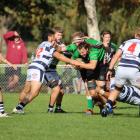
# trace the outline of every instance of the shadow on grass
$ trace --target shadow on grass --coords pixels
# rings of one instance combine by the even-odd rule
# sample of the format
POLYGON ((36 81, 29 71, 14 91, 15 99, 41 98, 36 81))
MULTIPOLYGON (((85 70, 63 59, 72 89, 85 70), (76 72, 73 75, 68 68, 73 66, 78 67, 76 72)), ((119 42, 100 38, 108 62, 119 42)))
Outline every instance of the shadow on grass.
POLYGON ((123 117, 129 117, 136 118, 140 118, 140 115, 138 114, 132 114, 128 113, 130 114, 126 113, 114 113, 113 116, 114 116, 118 117, 116 116, 123 117))
POLYGON ((125 106, 123 107, 118 107, 115 109, 123 109, 121 110, 126 109, 137 109, 139 107, 137 106, 125 106))

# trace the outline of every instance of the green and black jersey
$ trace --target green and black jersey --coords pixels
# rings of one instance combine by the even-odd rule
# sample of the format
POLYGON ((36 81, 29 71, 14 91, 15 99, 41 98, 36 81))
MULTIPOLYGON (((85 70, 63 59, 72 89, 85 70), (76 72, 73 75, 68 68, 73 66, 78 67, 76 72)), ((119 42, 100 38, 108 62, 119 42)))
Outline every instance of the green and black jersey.
MULTIPOLYGON (((90 39, 85 39, 85 43, 86 42, 91 45, 91 49, 90 47, 88 55, 85 59, 86 59, 84 62, 88 60, 89 60, 87 63, 91 60, 93 60, 102 61, 104 56, 104 51, 103 47, 98 47, 102 45, 102 43, 96 40, 89 38, 90 39)), ((80 54, 77 48, 76 44, 71 44, 67 46, 66 49, 67 51, 72 53, 72 59, 82 58, 80 55, 80 54)))
POLYGON ((104 50, 105 48, 104 62, 105 64, 109 66, 109 62, 110 63, 113 56, 116 52, 117 48, 117 45, 111 42, 109 45, 109 47, 107 48, 103 46, 104 50))

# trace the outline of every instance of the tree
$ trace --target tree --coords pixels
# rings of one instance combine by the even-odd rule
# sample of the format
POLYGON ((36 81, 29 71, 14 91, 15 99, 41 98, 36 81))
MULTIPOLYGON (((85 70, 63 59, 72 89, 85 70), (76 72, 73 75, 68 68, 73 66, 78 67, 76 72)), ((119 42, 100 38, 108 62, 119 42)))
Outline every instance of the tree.
POLYGON ((85 7, 87 12, 87 26, 88 34, 89 36, 94 38, 95 39, 100 40, 100 36, 98 26, 98 22, 96 12, 96 8, 95 4, 96 0, 84 0, 85 7))

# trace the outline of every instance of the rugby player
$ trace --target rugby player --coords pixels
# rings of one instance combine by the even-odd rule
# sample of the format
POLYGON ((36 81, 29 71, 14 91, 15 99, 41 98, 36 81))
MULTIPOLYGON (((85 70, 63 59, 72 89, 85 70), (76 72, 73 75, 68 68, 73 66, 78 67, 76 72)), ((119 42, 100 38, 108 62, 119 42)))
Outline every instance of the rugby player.
MULTIPOLYGON (((44 76, 45 72, 49 67, 52 62, 53 58, 57 58, 57 59, 73 65, 79 66, 80 62, 73 60, 70 59, 65 57, 58 52, 57 52, 53 46, 55 43, 54 32, 51 30, 47 30, 49 31, 44 31, 43 38, 44 41, 39 45, 36 51, 36 56, 32 63, 29 66, 27 72, 27 77, 24 88, 23 89, 21 93, 19 98, 19 102, 17 106, 13 109, 13 113, 24 113, 24 112, 23 108, 29 103, 36 97, 38 96, 40 89, 44 80, 44 76)), ((52 93, 50 102, 50 106, 54 106, 60 90, 60 86, 58 85, 52 89, 55 91, 52 93)))
MULTIPOLYGON (((140 105, 140 89, 136 88, 135 86, 125 85, 124 85, 121 92, 120 93, 116 100, 120 102, 126 103, 132 105, 140 105)), ((97 104, 101 106, 101 105, 104 106, 107 101, 108 98, 110 94, 109 92, 105 92, 102 96, 98 97, 97 104), (104 100, 104 103, 100 101, 103 100, 104 100)), ((113 78, 111 82, 112 84, 110 86, 110 91, 114 90, 115 86, 115 81, 113 78)))
MULTIPOLYGON (((103 62, 105 65, 106 69, 104 71, 105 76, 109 67, 109 65, 111 61, 111 60, 116 52, 117 48, 117 45, 112 42, 112 35, 110 31, 109 30, 105 30, 101 32, 101 38, 102 44, 105 50, 105 53, 103 62)), ((105 88, 107 91, 109 88, 109 81, 106 81, 106 77, 104 77, 104 81, 102 81, 106 83, 105 88)), ((113 71, 112 77, 116 76, 115 75, 115 69, 111 70, 113 71)), ((99 93, 103 93, 105 91, 101 91, 100 89, 99 93)))
MULTIPOLYGON (((59 92, 60 92, 57 98, 56 102, 56 106, 54 112, 57 113, 66 113, 61 107, 61 105, 64 93, 63 88, 62 82, 56 70, 57 65, 59 61, 58 59, 54 58, 51 64, 47 70, 46 70, 44 79, 45 79, 46 84, 52 89, 51 92, 52 92, 50 98, 51 101, 53 94, 54 96, 53 92, 56 92, 55 89, 56 86, 59 86, 60 87, 60 91, 56 91, 59 92)), ((62 42, 63 31, 60 27, 56 27, 52 30, 54 31, 54 36, 56 43, 58 47, 62 47, 66 45, 62 42)), ((53 112, 53 106, 49 105, 51 104, 49 102, 48 111, 49 112, 53 112)))
POLYGON ((77 58, 81 58, 84 63, 88 65, 84 69, 80 69, 80 71, 82 78, 85 83, 87 83, 88 91, 89 93, 87 97, 88 101, 88 109, 86 112, 86 114, 93 114, 93 111, 92 111, 94 104, 95 101, 97 96, 96 91, 96 85, 100 87, 101 90, 105 84, 103 82, 103 86, 101 81, 105 80, 105 72, 104 72, 106 67, 105 66, 103 62, 105 53, 105 49, 103 48, 101 43, 93 39, 89 38, 82 38, 78 36, 76 36, 74 41, 73 41, 74 43, 66 47, 67 52, 68 51, 70 51, 73 53, 72 58, 76 60, 77 58), (92 65, 92 71, 90 68, 92 65), (94 82, 97 81, 96 83, 94 82))
POLYGON ((109 78, 110 77, 112 73, 112 68, 113 70, 114 66, 119 59, 120 59, 116 72, 115 79, 115 88, 111 93, 109 96, 108 100, 104 108, 101 113, 102 116, 105 117, 110 114, 113 113, 113 102, 116 100, 123 88, 123 85, 125 85, 127 81, 130 85, 137 86, 135 87, 140 88, 140 74, 139 70, 140 62, 140 28, 136 28, 134 36, 135 36, 135 39, 131 39, 126 41, 122 43, 117 52, 114 56, 110 64, 109 69, 107 74, 107 78, 109 78))

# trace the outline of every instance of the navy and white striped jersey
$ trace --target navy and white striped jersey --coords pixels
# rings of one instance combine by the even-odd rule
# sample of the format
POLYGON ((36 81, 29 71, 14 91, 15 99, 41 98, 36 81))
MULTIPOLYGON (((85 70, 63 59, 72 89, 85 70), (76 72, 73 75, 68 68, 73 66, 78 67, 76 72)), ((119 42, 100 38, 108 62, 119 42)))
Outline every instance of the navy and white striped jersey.
POLYGON ((53 48, 51 43, 47 41, 45 41, 41 43, 38 47, 36 51, 36 55, 35 58, 29 66, 29 69, 36 68, 40 69, 40 70, 44 71, 49 67, 52 62, 53 58, 53 54, 55 50, 55 48, 53 48))
POLYGON ((137 88, 133 86, 125 86, 124 84, 123 89, 120 94, 118 98, 117 99, 118 101, 126 103, 133 105, 140 105, 140 90, 137 88))
POLYGON ((120 49, 121 49, 123 53, 121 59, 119 63, 119 66, 126 67, 138 68, 139 70, 140 66, 140 40, 138 39, 131 39, 127 41, 122 44, 119 48, 120 49))
MULTIPOLYGON (((50 66, 51 69, 56 69, 56 67, 59 62, 60 61, 56 58, 54 58, 50 66)), ((58 47, 62 47, 60 46, 65 44, 64 43, 60 41, 58 42, 57 40, 56 44, 57 42, 58 47)))

